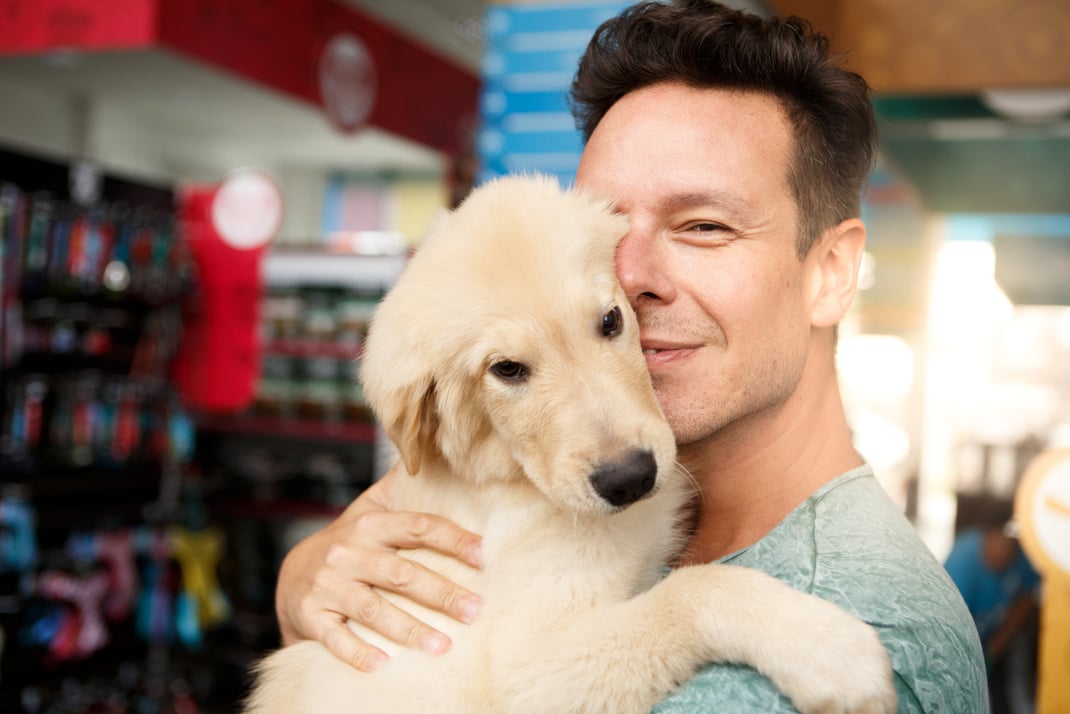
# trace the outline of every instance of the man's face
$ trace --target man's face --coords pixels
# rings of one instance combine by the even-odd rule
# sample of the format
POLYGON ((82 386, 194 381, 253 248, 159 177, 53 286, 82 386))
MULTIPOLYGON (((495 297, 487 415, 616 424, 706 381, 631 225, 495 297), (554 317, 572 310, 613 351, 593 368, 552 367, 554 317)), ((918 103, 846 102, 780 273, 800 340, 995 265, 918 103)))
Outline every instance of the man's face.
POLYGON ((773 98, 762 94, 661 84, 634 91, 617 102, 602 119, 585 148, 576 184, 610 200, 632 223, 617 252, 617 274, 638 316, 647 363, 659 401, 681 446, 696 443, 731 424, 740 426, 773 414, 794 392, 806 360, 810 330, 809 299, 812 268, 795 253, 797 209, 786 179, 794 139, 782 110, 773 98))

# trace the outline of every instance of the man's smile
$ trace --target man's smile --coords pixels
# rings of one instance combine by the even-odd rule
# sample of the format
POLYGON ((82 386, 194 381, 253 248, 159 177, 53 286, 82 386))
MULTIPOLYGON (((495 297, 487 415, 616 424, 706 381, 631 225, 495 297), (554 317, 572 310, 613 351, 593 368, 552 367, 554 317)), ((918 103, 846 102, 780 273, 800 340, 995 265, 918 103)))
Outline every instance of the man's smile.
POLYGON ((693 353, 699 347, 696 345, 658 339, 643 339, 641 343, 642 350, 649 366, 657 366, 685 358, 693 353))

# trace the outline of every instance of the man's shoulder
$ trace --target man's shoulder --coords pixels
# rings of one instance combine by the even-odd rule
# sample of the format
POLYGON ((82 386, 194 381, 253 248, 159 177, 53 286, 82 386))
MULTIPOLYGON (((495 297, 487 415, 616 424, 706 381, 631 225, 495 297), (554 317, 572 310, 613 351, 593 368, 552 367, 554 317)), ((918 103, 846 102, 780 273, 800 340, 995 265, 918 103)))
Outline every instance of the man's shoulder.
MULTIPOLYGON (((953 582, 869 472, 847 474, 815 494, 758 543, 724 562, 763 570, 799 589, 840 605, 876 628, 893 662, 901 711, 984 711, 986 684, 982 654, 972 621, 953 582)), ((728 711, 794 712, 792 707, 765 678, 750 668, 720 665, 706 668, 655 711, 659 713, 722 709, 728 711)))
POLYGON ((933 596, 937 604, 956 610, 961 603, 954 585, 943 568, 917 534, 914 528, 887 496, 870 471, 859 469, 836 479, 798 507, 769 533, 751 547, 726 559, 724 563, 760 569, 797 588, 837 603, 865 619, 872 610, 886 615, 893 596, 906 599, 912 605, 901 614, 910 615, 933 596))
MULTIPOLYGON (((987 706, 987 685, 982 652, 973 621, 953 580, 868 470, 817 495, 809 505, 809 531, 813 545, 810 593, 838 604, 876 628, 892 660, 901 711, 984 711, 987 706)), ((807 529, 805 516, 797 527, 807 529)))

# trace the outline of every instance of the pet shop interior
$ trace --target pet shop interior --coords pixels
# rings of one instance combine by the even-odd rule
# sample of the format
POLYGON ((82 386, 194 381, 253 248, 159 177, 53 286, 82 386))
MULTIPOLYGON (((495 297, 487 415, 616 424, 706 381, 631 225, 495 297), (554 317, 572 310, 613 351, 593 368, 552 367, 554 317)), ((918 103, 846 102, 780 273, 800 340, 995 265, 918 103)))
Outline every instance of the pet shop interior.
MULTIPOLYGON (((330 519, 386 469, 391 455, 354 379, 369 315, 435 219, 480 182, 508 171, 539 170, 571 183, 582 144, 563 100, 581 49, 599 23, 627 5, 619 0, 0 0, 0 712, 233 712, 245 693, 249 664, 279 644, 272 599, 278 563, 291 544, 330 519)), ((1038 574, 1037 609, 1015 636, 1017 657, 1004 682, 1003 712, 1070 712, 1070 118, 1070 5, 1060 0, 738 0, 728 3, 760 14, 807 16, 872 84, 881 133, 880 158, 863 201, 869 236, 858 298, 840 329, 839 371, 856 445, 939 560, 947 557, 959 532, 986 525, 1008 532, 1038 574)))

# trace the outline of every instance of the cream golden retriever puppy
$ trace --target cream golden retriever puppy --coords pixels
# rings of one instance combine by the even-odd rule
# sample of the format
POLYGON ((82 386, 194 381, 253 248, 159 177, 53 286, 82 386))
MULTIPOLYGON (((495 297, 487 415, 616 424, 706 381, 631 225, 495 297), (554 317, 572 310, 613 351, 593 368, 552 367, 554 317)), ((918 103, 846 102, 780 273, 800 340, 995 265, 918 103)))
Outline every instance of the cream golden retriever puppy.
POLYGON ((279 649, 262 663, 247 711, 256 713, 349 712, 402 714, 643 713, 707 662, 728 661, 751 664, 771 679, 803 712, 892 712, 895 706, 889 662, 875 631, 838 608, 755 571, 720 564, 678 568, 665 577, 666 564, 677 546, 677 517, 688 495, 687 479, 675 468, 675 443, 654 395, 640 350, 636 321, 614 272, 614 248, 627 229, 626 219, 579 193, 562 191, 553 179, 510 176, 479 188, 427 239, 375 314, 363 358, 362 377, 367 398, 398 449, 406 475, 396 480, 392 495, 397 509, 440 513, 484 536, 484 569, 478 571, 429 551, 403 553, 482 595, 484 605, 474 625, 463 625, 389 592, 385 596, 449 635, 455 644, 444 656, 405 650, 352 622, 359 635, 383 648, 393 658, 376 673, 363 673, 336 659, 316 641, 279 649))

